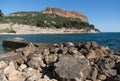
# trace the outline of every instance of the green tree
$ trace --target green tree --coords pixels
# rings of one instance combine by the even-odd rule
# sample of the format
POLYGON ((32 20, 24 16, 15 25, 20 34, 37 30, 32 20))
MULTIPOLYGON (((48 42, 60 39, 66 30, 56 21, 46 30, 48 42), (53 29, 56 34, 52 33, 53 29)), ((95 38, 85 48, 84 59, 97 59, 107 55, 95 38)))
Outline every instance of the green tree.
POLYGON ((0 12, 0 18, 3 17, 3 14, 1 9, 0 12))
POLYGON ((94 29, 96 27, 92 24, 91 23, 89 27, 94 29))

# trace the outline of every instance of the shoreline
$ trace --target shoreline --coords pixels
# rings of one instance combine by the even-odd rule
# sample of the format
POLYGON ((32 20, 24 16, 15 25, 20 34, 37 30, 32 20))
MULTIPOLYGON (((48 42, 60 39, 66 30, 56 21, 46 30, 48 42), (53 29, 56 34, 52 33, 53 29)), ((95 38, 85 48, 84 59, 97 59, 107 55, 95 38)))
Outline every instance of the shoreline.
POLYGON ((13 35, 37 35, 42 34, 40 35, 45 34, 98 34, 96 33, 75 33, 69 32, 71 33, 0 33, 0 36, 13 35))
POLYGON ((100 33, 96 31, 91 29, 90 31, 86 32, 86 29, 76 29, 70 28, 72 29, 68 28, 64 28, 64 27, 59 29, 52 27, 54 28, 46 28, 33 26, 29 25, 15 24, 7 23, 9 24, 0 24, 0 28, 1 32, 0 30, 0 35, 19 35, 24 34, 22 35, 29 34, 75 34, 80 33, 78 34, 89 33, 100 33), (15 33, 6 33, 6 31, 9 31, 7 32, 12 31, 10 30, 17 32, 15 33))

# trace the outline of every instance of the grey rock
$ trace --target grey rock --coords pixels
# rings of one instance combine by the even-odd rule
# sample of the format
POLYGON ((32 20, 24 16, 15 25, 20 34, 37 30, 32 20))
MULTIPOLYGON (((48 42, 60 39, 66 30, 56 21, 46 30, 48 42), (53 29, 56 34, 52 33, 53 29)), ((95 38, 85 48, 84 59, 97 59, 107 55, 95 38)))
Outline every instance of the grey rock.
POLYGON ((107 80, 105 81, 120 81, 120 75, 116 75, 112 77, 107 77, 107 80))
POLYGON ((77 51, 78 49, 74 47, 69 47, 68 49, 68 53, 74 55, 72 54, 77 54, 79 52, 77 51))
POLYGON ((81 81, 85 80, 88 75, 88 74, 90 70, 90 65, 88 60, 86 59, 81 59, 74 57, 70 55, 68 55, 60 57, 58 63, 55 64, 56 69, 55 67, 56 77, 57 77, 59 81, 65 81, 63 80, 68 81, 72 80, 75 81, 81 81))
POLYGON ((98 71, 101 72, 103 74, 104 74, 109 77, 114 76, 116 75, 117 71, 115 69, 111 69, 115 66, 115 63, 113 59, 109 58, 103 58, 99 60, 97 64, 100 70, 98 71))
POLYGON ((62 47, 64 48, 60 48, 57 53, 60 54, 64 54, 64 55, 68 52, 68 48, 66 47, 62 47))
POLYGON ((91 48, 94 49, 99 46, 98 43, 94 42, 91 42, 91 48))
POLYGON ((76 46, 71 42, 65 43, 65 46, 68 47, 74 46, 72 47, 76 46))
POLYGON ((114 68, 115 69, 116 69, 118 74, 120 74, 120 61, 118 64, 117 62, 114 68))
POLYGON ((50 53, 54 54, 58 52, 59 48, 52 48, 50 51, 50 53))
POLYGON ((88 77, 89 80, 96 81, 98 73, 98 72, 97 68, 92 66, 90 73, 88 77))
POLYGON ((91 42, 86 42, 86 44, 84 46, 85 49, 89 50, 91 46, 91 42))

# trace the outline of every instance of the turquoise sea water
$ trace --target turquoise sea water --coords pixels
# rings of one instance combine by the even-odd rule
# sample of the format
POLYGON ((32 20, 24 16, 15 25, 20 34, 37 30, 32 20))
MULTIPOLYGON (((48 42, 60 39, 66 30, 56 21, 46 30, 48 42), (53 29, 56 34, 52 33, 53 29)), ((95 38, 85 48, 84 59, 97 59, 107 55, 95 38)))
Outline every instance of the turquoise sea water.
POLYGON ((82 42, 91 41, 95 41, 99 44, 104 46, 108 46, 115 51, 119 50, 120 48, 120 33, 100 33, 96 34, 45 34, 29 35, 14 35, 4 36, 0 36, 0 54, 4 53, 5 51, 3 47, 2 46, 2 41, 6 39, 11 39, 17 37, 23 38, 28 41, 35 42, 39 42, 44 43, 42 42, 47 43, 59 43, 72 42, 76 43, 77 42, 82 42))

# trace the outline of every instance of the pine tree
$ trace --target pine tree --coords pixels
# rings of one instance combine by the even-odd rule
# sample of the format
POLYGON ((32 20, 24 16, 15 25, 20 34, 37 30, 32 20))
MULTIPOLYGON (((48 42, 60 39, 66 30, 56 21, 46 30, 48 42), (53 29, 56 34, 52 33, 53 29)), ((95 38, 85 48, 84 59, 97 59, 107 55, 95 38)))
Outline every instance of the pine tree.
POLYGON ((3 17, 3 14, 1 9, 0 12, 0 18, 3 17))

